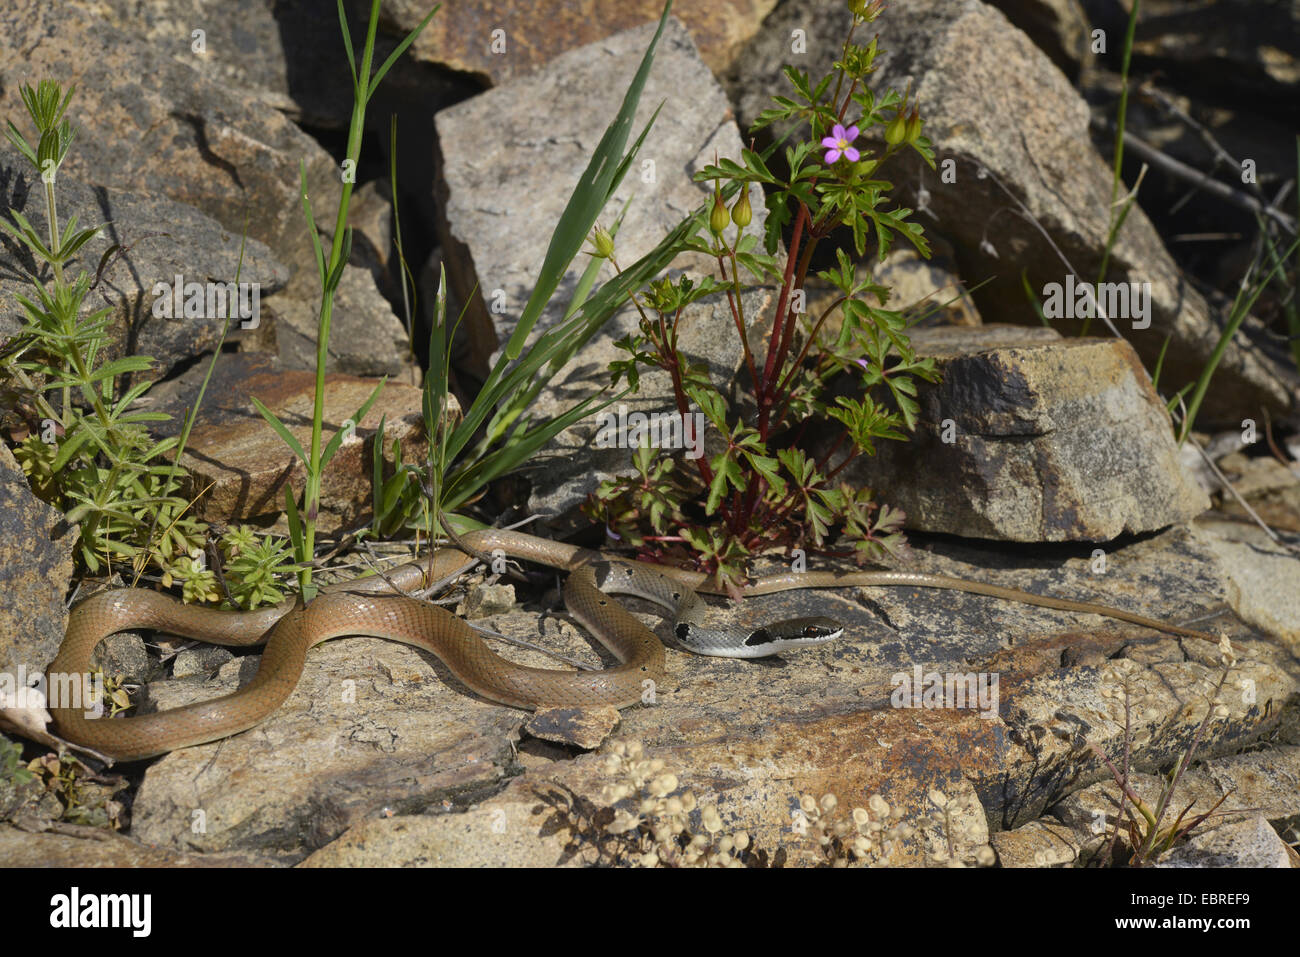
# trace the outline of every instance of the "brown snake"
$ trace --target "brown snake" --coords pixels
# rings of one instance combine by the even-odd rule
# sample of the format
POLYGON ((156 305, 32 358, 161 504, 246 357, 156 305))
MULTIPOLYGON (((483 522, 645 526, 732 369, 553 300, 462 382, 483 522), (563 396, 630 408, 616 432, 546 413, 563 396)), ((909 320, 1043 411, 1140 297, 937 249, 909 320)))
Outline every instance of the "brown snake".
MULTIPOLYGON (((563 592, 568 611, 620 659, 619 666, 599 671, 562 671, 523 667, 498 656, 463 621, 441 608, 391 591, 416 589, 467 566, 471 559, 456 549, 438 550, 430 563, 406 564, 377 577, 329 586, 307 605, 291 602, 246 613, 188 606, 160 593, 143 589, 118 589, 97 594, 73 609, 63 643, 48 672, 54 722, 61 737, 116 760, 136 760, 223 738, 255 726, 283 703, 297 685, 309 648, 332 638, 351 635, 381 637, 433 652, 470 689, 491 700, 530 710, 546 707, 628 706, 641 701, 645 682, 663 681, 665 649, 654 633, 601 590, 635 594, 677 609, 676 634, 689 649, 708 654, 753 657, 837 637, 841 630, 826 619, 807 619, 735 636, 704 628, 699 619, 704 606, 694 592, 709 591, 704 573, 609 558, 590 550, 517 532, 489 529, 464 535, 466 545, 483 553, 501 552, 570 572, 563 592), (117 719, 87 718, 84 708, 65 705, 89 700, 74 694, 89 678, 91 656, 101 639, 127 629, 155 629, 230 647, 267 643, 255 679, 233 694, 157 713, 117 719)), ((1049 597, 949 576, 894 571, 784 573, 761 579, 745 591, 749 595, 801 588, 864 586, 906 586, 950 589, 1061 610, 1100 615, 1175 634, 1215 641, 1211 636, 1106 606, 1049 597)))

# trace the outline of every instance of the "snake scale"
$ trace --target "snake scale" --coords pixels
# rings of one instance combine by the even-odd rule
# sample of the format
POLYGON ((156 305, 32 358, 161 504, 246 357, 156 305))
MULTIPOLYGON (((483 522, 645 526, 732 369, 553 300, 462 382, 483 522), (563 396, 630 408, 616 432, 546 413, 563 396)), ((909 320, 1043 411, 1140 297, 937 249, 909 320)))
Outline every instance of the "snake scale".
MULTIPOLYGON (((311 603, 290 602, 246 613, 188 606, 160 593, 143 589, 117 589, 96 594, 72 610, 64 641, 48 672, 51 690, 58 675, 64 691, 87 681, 92 653, 103 638, 127 629, 153 629, 226 646, 266 645, 254 680, 232 694, 152 714, 113 719, 88 717, 84 709, 53 700, 49 709, 61 737, 115 760, 137 760, 226 737, 256 726, 285 701, 297 684, 310 648, 339 636, 377 636, 433 652, 466 687, 492 701, 531 710, 547 707, 626 706, 640 702, 645 681, 663 680, 665 649, 653 632, 607 595, 617 593, 638 595, 672 610, 675 634, 684 646, 697 653, 734 657, 755 657, 834 640, 844 629, 826 618, 796 619, 749 631, 708 627, 697 591, 709 591, 706 574, 611 558, 590 550, 513 531, 487 529, 466 534, 465 545, 484 554, 496 552, 570 572, 563 591, 567 610, 621 661, 616 667, 596 671, 563 671, 523 667, 496 655, 470 627, 444 609, 392 592, 416 589, 467 566, 472 560, 454 547, 437 551, 430 562, 404 565, 381 576, 326 587, 311 603)), ((758 580, 745 593, 762 594, 791 589, 860 586, 900 586, 950 589, 1066 611, 1096 614, 1179 635, 1215 641, 1207 635, 1106 606, 1051 597, 948 576, 895 571, 781 573, 758 580)))

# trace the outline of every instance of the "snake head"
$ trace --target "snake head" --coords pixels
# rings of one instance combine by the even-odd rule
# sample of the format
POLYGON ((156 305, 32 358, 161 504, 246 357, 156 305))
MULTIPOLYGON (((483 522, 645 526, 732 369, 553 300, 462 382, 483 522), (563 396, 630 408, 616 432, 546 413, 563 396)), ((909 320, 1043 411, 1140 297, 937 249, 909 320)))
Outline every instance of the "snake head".
POLYGON ((843 625, 831 619, 820 617, 785 620, 747 632, 740 630, 727 631, 716 629, 706 629, 684 623, 678 625, 677 636, 691 651, 705 655, 738 658, 759 658, 819 645, 835 640, 843 635, 843 625))
POLYGON ((744 647, 757 650, 766 647, 768 653, 823 644, 834 640, 842 636, 844 628, 838 621, 822 617, 786 619, 771 626, 757 629, 746 636, 744 647))

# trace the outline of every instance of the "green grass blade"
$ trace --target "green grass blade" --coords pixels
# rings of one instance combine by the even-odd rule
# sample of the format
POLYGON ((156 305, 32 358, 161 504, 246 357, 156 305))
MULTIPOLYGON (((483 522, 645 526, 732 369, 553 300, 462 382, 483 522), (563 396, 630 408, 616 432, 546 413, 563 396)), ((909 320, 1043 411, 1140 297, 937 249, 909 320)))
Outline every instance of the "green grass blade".
POLYGON ((273 429, 300 460, 306 463, 309 459, 298 441, 282 422, 256 397, 250 396, 252 402, 257 410, 273 429))
POLYGON ((308 231, 311 239, 319 277, 323 286, 326 279, 326 264, 314 218, 308 192, 305 160, 300 160, 300 195, 305 217, 307 221, 308 231))
POLYGON ((341 33, 350 68, 350 73, 353 85, 354 99, 358 97, 360 90, 357 75, 357 66, 349 29, 345 7, 344 0, 337 0, 337 9, 341 33))
MULTIPOLYGON (((343 440, 349 430, 345 427, 336 430, 320 456, 320 467, 322 472, 341 446, 343 440)), ((358 428, 362 420, 379 396, 387 377, 383 377, 376 386, 368 398, 350 420, 358 428)))
POLYGON ((435 5, 419 24, 411 30, 375 73, 366 92, 366 101, 372 97, 379 83, 403 52, 410 46, 431 20, 441 7, 441 3, 435 5))

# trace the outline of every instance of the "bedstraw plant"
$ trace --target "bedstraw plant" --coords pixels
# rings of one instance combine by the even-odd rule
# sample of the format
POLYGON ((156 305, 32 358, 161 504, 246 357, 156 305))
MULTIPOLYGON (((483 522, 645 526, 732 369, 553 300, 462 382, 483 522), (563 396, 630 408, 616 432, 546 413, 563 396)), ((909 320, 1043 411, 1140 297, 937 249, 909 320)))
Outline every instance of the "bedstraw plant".
MULTIPOLYGON (((23 397, 16 405, 28 409, 28 423, 12 423, 11 434, 27 431, 14 452, 35 493, 64 513, 68 523, 78 527, 77 556, 92 573, 120 561, 165 568, 174 558, 202 545, 203 527, 186 513, 190 502, 181 495, 184 478, 165 459, 177 446, 176 438, 153 440, 146 424, 169 418, 165 413, 142 411, 136 406, 151 384, 146 380, 126 381, 152 367, 152 358, 135 354, 106 360, 112 308, 86 309, 93 276, 71 270, 82 248, 99 234, 102 226, 80 228, 75 214, 61 225, 58 213, 57 174, 70 149, 76 131, 65 115, 74 92, 49 79, 19 89, 36 134, 34 147, 12 121, 7 121, 7 140, 33 166, 44 201, 45 233, 17 210, 10 209, 11 222, 0 219, 0 229, 30 255, 36 270, 28 273, 32 294, 14 296, 24 312, 23 326, 6 347, 1 363, 8 390, 23 397)), ((114 251, 111 246, 100 265, 102 271, 114 251)))

